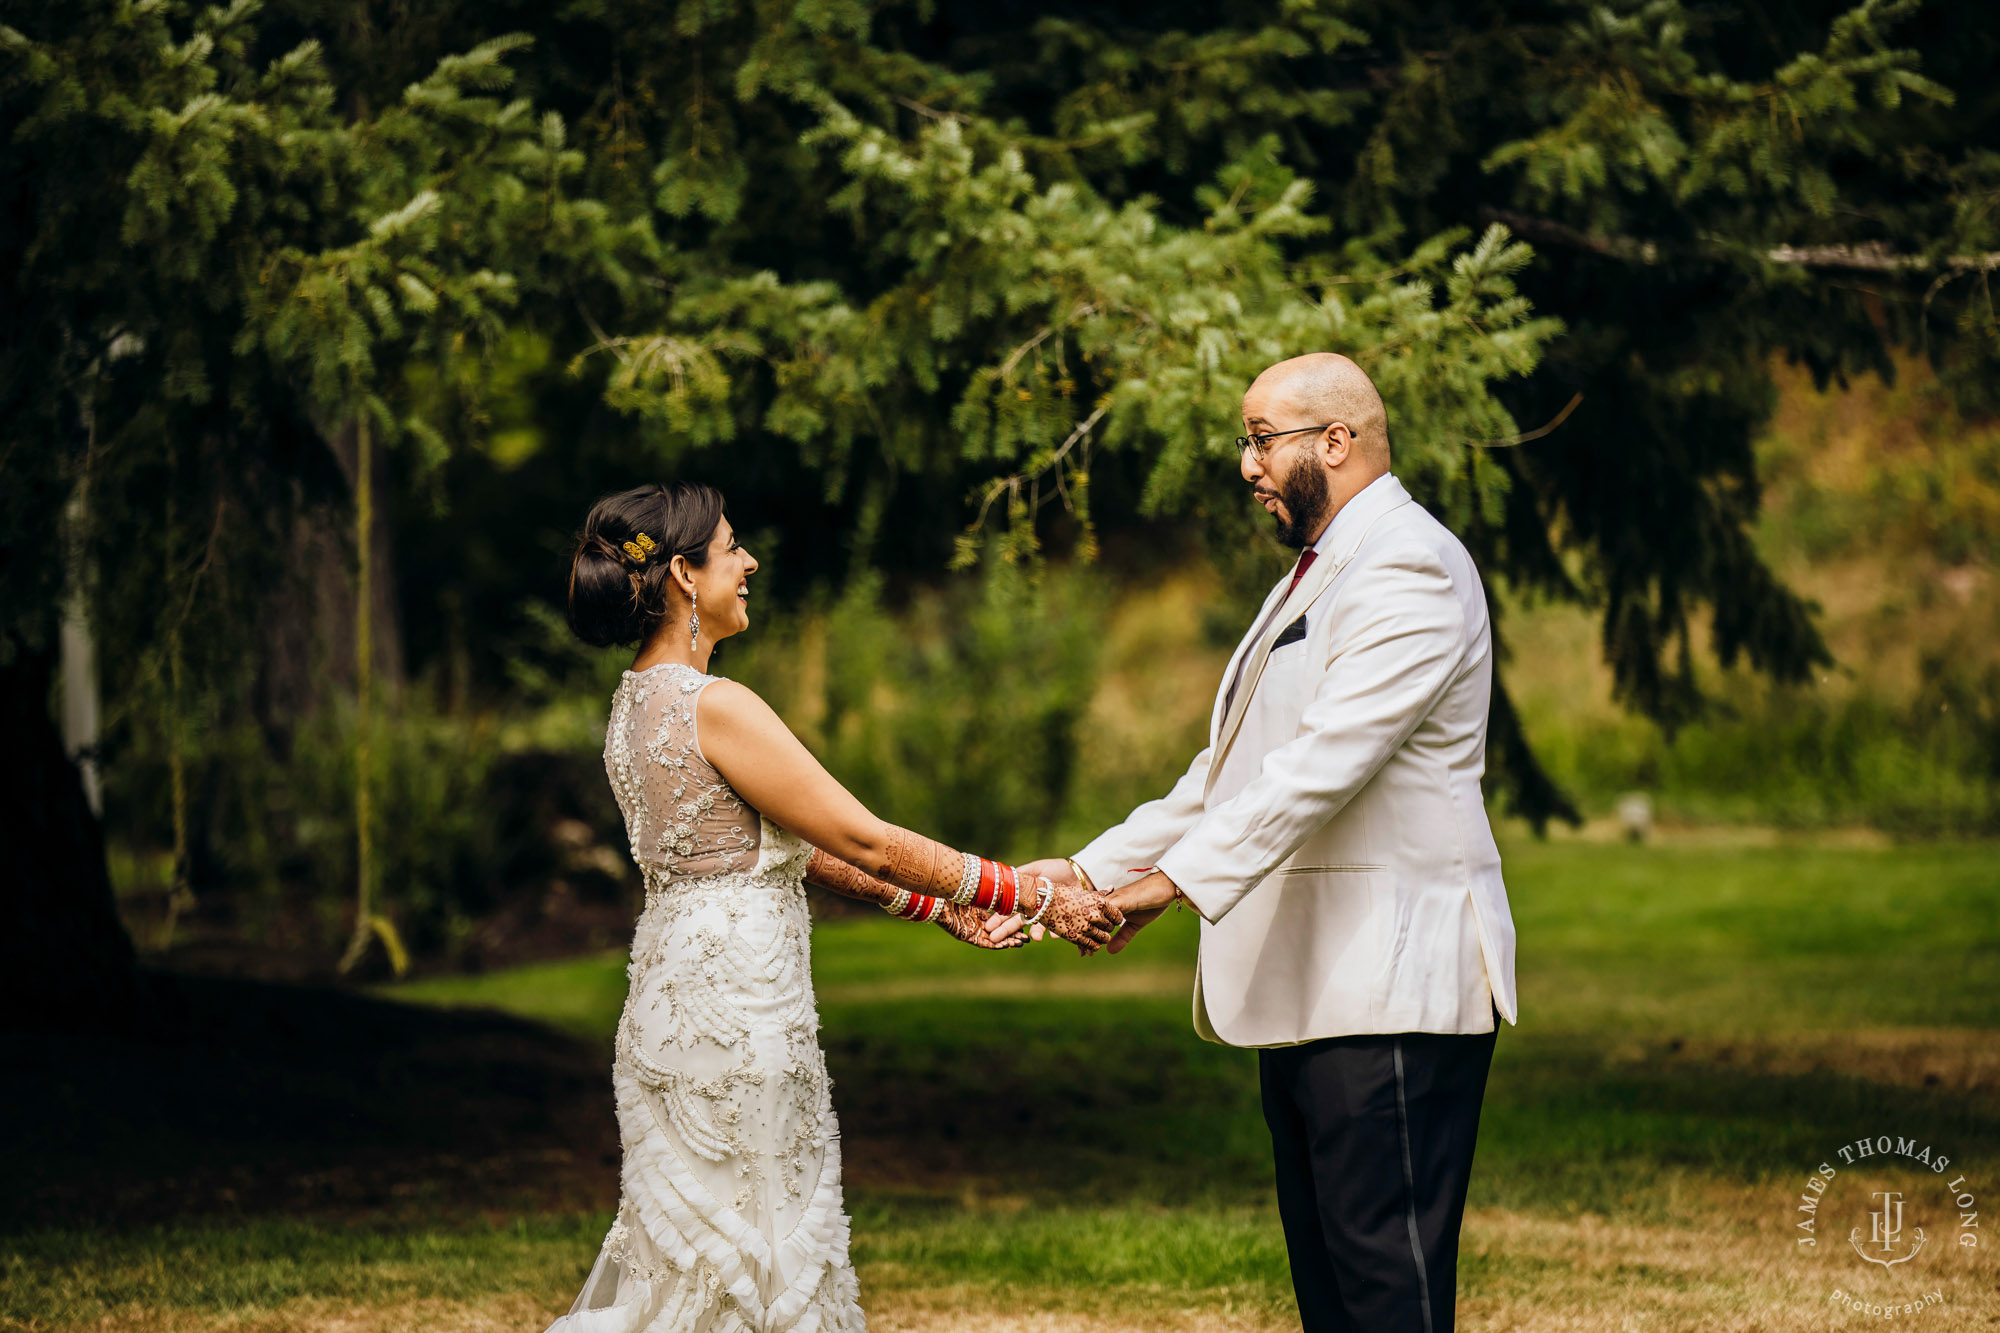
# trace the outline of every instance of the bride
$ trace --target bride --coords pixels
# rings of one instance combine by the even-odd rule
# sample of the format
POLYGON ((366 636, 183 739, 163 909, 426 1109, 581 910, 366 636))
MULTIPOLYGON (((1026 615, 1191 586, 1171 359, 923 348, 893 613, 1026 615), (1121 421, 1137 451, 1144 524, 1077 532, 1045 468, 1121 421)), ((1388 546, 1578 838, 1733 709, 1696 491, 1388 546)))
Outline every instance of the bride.
POLYGON ((1098 896, 955 850, 877 818, 828 774, 754 691, 705 671, 716 642, 748 628, 748 579, 759 565, 737 541, 719 491, 701 484, 649 485, 602 499, 589 512, 570 571, 569 625, 591 645, 641 645, 611 700, 604 759, 647 894, 635 933, 612 1073, 624 1152, 619 1210, 578 1298, 548 1333, 832 1333, 863 1328, 842 1200, 839 1147, 809 970, 809 919, 801 881, 874 903, 904 920, 932 922, 974 947, 996 947, 982 928, 990 912, 1021 912, 1089 953, 1107 941, 1119 918, 1098 896))

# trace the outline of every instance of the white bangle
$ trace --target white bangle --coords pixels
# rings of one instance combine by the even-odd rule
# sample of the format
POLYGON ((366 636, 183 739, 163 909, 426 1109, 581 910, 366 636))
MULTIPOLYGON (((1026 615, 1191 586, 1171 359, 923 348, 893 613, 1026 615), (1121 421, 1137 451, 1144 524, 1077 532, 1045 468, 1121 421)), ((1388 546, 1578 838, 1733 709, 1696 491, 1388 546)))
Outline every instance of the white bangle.
POLYGON ((883 910, 892 915, 899 915, 908 907, 912 897, 911 891, 899 888, 890 903, 883 905, 883 910))
POLYGON ((961 880, 950 900, 954 905, 964 905, 973 902, 977 894, 980 881, 980 862, 977 856, 969 852, 962 852, 962 867, 961 880))
POLYGON ((1054 885, 1044 876, 1038 876, 1037 889, 1040 901, 1034 915, 1025 920, 1024 927, 1038 925, 1053 901, 1054 893, 1054 885))

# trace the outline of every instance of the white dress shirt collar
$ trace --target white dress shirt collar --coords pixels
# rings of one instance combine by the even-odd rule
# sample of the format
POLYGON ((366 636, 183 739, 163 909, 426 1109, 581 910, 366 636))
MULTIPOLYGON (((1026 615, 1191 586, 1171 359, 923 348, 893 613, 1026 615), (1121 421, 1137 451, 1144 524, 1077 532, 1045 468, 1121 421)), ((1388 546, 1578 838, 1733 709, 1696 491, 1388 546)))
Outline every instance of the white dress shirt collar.
POLYGON ((1319 559, 1345 554, 1349 546, 1356 545, 1374 519, 1409 498, 1408 492, 1392 473, 1385 473, 1356 493, 1334 516, 1312 547, 1319 559))

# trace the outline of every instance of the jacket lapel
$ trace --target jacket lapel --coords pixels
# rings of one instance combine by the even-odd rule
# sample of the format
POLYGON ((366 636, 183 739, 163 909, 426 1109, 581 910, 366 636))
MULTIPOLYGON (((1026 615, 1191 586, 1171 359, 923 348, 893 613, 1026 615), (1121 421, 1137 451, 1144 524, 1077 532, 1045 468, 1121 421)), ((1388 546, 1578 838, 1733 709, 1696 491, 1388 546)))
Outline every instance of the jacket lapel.
MULTIPOLYGON (((1271 615, 1277 599, 1283 596, 1290 582, 1291 572, 1287 571, 1273 587, 1250 622, 1252 629, 1239 643, 1225 668, 1212 710, 1210 737, 1211 746, 1218 741, 1224 721, 1224 700, 1228 697, 1229 683, 1236 678, 1239 663, 1253 650, 1260 637, 1255 632, 1271 615)), ((1243 690, 1239 687, 1238 694, 1239 699, 1243 690)))
POLYGON ((1240 729, 1251 699, 1277 639, 1290 621, 1305 613, 1326 590, 1353 556, 1351 549, 1336 559, 1321 558, 1308 570, 1295 593, 1285 599, 1284 606, 1249 647, 1240 685, 1214 739, 1215 750, 1209 770, 1211 784, 1220 769, 1229 747, 1240 729))
MULTIPOLYGON (((1249 655, 1244 661, 1242 681, 1226 714, 1214 730, 1207 786, 1212 790, 1231 745, 1240 730, 1250 702, 1276 640, 1290 621, 1305 613, 1326 592, 1357 553, 1378 519, 1412 501, 1398 482, 1393 488, 1384 492, 1374 513, 1356 516, 1365 519, 1356 534, 1342 546, 1334 557, 1317 559, 1278 614, 1272 615, 1270 598, 1256 623, 1265 628, 1247 648, 1249 655)), ((1282 597, 1289 577, 1274 590, 1274 597, 1282 597)), ((1229 675, 1225 675, 1224 696, 1235 669, 1233 658, 1229 675)))

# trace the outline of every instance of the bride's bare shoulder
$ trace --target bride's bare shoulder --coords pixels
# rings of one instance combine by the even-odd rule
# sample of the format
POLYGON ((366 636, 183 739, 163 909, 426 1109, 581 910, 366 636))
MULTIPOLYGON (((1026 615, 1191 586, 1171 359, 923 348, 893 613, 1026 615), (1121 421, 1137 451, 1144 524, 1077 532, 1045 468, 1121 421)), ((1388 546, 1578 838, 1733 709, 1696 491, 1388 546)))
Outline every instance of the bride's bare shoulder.
POLYGON ((786 774, 794 778, 817 766, 806 749, 778 715, 755 691, 735 681, 719 678, 704 689, 698 702, 698 721, 704 753, 746 798, 761 809, 777 797, 757 786, 762 779, 786 774), (759 796, 755 799, 743 784, 749 783, 759 796))
POLYGON ((759 731, 772 724, 783 725, 769 705, 753 690, 739 682, 726 678, 716 678, 703 690, 697 703, 699 723, 706 729, 720 729, 726 731, 759 731))

